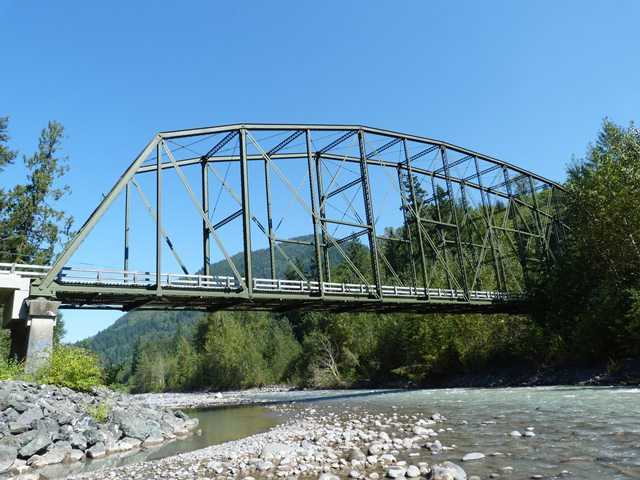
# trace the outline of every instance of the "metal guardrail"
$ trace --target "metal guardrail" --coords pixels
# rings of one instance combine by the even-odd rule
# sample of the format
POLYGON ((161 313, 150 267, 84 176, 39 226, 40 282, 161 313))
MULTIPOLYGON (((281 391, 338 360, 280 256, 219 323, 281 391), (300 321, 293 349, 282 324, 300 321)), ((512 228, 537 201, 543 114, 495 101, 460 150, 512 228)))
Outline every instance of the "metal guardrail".
MULTIPOLYGON (((157 285, 156 272, 65 267, 58 276, 59 283, 95 285, 124 286, 148 286, 157 285)), ((162 287, 232 291, 240 289, 240 283, 232 276, 191 275, 161 272, 159 281, 162 287)), ((457 300, 465 301, 465 291, 456 289, 440 289, 382 285, 382 295, 386 297, 407 298, 426 298, 457 300)), ((257 292, 270 293, 307 294, 320 292, 320 284, 316 281, 307 281, 253 278, 253 290, 257 292)), ((375 285, 327 282, 323 282, 324 293, 332 295, 370 295, 376 292, 375 285)), ((44 277, 51 267, 47 266, 6 263, 0 263, 0 274, 15 274, 25 277, 35 279, 44 277)), ((528 297, 523 294, 489 291, 469 291, 469 300, 510 300, 521 301, 528 297)))

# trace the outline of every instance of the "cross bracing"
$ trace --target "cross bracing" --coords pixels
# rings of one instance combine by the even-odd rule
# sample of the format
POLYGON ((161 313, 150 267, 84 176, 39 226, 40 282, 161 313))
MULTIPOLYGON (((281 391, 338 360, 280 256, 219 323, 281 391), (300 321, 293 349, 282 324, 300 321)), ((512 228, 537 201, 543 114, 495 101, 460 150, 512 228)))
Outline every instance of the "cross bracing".
POLYGON ((68 308, 272 309, 323 308, 334 310, 419 311, 510 311, 524 308, 531 273, 541 263, 555 260, 563 227, 558 213, 562 187, 536 174, 500 160, 436 140, 361 126, 244 124, 160 133, 145 147, 53 264, 32 284, 32 295, 59 299, 68 308), (73 255, 119 197, 123 198, 121 268, 84 268, 73 263, 73 255), (138 242, 129 237, 135 221, 131 212, 134 198, 146 213, 149 227, 143 233, 151 246, 143 252, 153 260, 142 267, 133 253, 138 242), (180 217, 196 233, 186 238, 173 217, 180 217), (305 259, 292 254, 292 245, 303 250, 305 259), (186 202, 176 208, 178 194, 186 202), (254 251, 262 248, 266 253, 258 258, 254 251))

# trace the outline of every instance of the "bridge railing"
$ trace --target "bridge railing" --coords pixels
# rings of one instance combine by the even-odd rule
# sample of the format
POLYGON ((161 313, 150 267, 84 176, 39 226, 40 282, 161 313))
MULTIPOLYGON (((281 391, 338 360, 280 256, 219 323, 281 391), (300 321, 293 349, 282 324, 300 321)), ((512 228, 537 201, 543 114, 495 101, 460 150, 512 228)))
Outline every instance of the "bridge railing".
POLYGON ((23 277, 34 278, 39 278, 44 277, 51 267, 47 266, 35 265, 12 263, 0 263, 0 274, 15 274, 19 275, 23 277))
MULTIPOLYGON (((125 286, 154 286, 158 280, 155 272, 145 271, 131 271, 112 269, 65 267, 58 276, 58 281, 62 283, 94 285, 125 286)), ((168 273, 161 273, 159 280, 162 287, 178 289, 199 289, 231 291, 240 289, 240 284, 234 277, 168 273)), ((466 297, 464 290, 382 285, 382 295, 386 297, 407 298, 426 298, 443 300, 464 301, 466 297)), ((307 294, 320 292, 320 283, 316 281, 253 278, 253 291, 265 293, 307 294)), ((371 295, 377 291, 374 285, 328 282, 322 282, 323 289, 326 294, 352 296, 371 295)), ((15 274, 25 277, 35 279, 43 277, 51 267, 47 266, 30 265, 11 263, 0 263, 0 274, 15 274)), ((512 300, 519 301, 527 299, 525 294, 490 291, 470 291, 467 298, 472 301, 512 300)))

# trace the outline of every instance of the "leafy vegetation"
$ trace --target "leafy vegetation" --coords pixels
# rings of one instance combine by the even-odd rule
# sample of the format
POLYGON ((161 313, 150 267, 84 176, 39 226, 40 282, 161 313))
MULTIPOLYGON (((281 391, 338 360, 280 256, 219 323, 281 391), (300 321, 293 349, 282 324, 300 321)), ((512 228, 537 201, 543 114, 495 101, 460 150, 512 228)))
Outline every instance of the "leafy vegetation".
POLYGON ((551 356, 557 363, 589 362, 636 355, 640 352, 640 202, 637 197, 640 190, 640 131, 632 124, 625 128, 605 119, 596 143, 589 146, 584 160, 574 162, 569 166, 564 217, 569 227, 562 257, 541 275, 537 293, 541 300, 535 303, 541 307, 536 316, 551 339, 551 356))

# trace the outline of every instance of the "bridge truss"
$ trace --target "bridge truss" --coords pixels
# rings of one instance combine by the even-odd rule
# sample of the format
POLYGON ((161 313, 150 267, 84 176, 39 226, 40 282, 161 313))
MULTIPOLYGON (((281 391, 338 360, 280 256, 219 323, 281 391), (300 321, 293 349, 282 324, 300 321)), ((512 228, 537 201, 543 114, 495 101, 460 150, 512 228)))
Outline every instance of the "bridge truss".
POLYGON ((164 308, 213 311, 226 308, 286 310, 300 308, 324 308, 337 311, 516 311, 524 308, 530 278, 542 263, 555 260, 564 228, 560 219, 561 185, 500 160, 436 140, 361 126, 243 124, 159 133, 141 152, 50 268, 37 272, 31 295, 58 299, 67 308, 159 309, 164 308), (122 223, 122 269, 75 268, 69 260, 119 196, 125 198, 122 223), (130 205, 135 194, 154 222, 152 268, 138 268, 132 256, 130 205), (185 194, 200 231, 182 244, 191 253, 197 248, 200 260, 196 265, 183 260, 166 218, 185 213, 172 207, 176 187, 185 194), (264 246, 267 266, 255 264, 255 246, 264 246), (281 228, 285 220, 295 227, 298 235, 280 235, 294 230, 281 228), (166 272, 167 258, 180 271, 166 272), (292 256, 292 244, 306 257, 292 256), (212 271, 212 259, 222 259, 216 271, 212 271))

